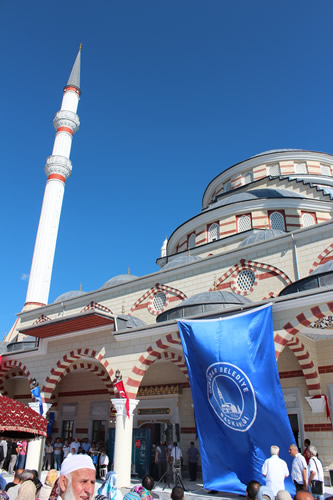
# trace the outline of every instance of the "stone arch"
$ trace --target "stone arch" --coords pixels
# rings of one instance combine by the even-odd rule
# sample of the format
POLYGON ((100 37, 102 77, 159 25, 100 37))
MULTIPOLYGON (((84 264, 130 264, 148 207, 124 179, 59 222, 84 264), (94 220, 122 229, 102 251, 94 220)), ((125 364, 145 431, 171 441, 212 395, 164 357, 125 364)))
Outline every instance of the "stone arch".
POLYGON ((319 254, 313 263, 310 270, 309 269, 309 274, 310 274, 319 266, 331 260, 333 260, 333 254, 329 256, 329 254, 333 252, 333 243, 332 243, 325 249, 319 254))
POLYGON ((135 302, 131 308, 130 312, 132 313, 136 310, 146 306, 148 310, 151 314, 156 315, 161 313, 165 311, 171 302, 175 300, 183 300, 188 297, 181 291, 168 285, 157 283, 148 290, 135 302), (155 295, 160 292, 166 293, 166 301, 163 307, 157 311, 153 309, 152 302, 155 295))
MULTIPOLYGON (((142 354, 134 366, 127 380, 126 386, 129 397, 135 399, 139 387, 143 377, 148 368, 158 359, 160 359, 163 354, 176 345, 179 346, 181 343, 178 331, 167 335, 162 339, 158 340, 148 348, 144 354, 142 354)), ((171 355, 170 360, 175 359, 177 355, 176 354, 174 359, 171 355)), ((179 361, 177 356, 176 363, 179 361)))
MULTIPOLYGON (((321 394, 321 385, 319 371, 316 363, 312 361, 309 353, 306 347, 301 341, 299 337, 301 325, 308 328, 316 321, 325 317, 333 312, 333 302, 329 302, 320 306, 316 306, 296 316, 296 324, 289 322, 284 325, 284 333, 275 335, 275 343, 284 348, 287 345, 294 353, 302 369, 310 395, 314 395, 321 394)), ((277 355, 277 359, 282 351, 281 349, 276 349, 277 355)))
MULTIPOLYGON (((254 268, 262 271, 273 276, 278 276, 288 285, 292 283, 291 279, 281 270, 274 266, 267 264, 251 260, 245 259, 241 259, 240 262, 231 267, 216 281, 214 283, 213 287, 208 291, 213 291, 219 289, 223 287, 222 283, 228 279, 235 277, 238 272, 243 270, 247 268, 254 268)), ((256 279, 256 285, 259 283, 256 279)), ((231 288, 231 283, 229 285, 231 288)))
POLYGON ((161 354, 161 358, 168 360, 175 364, 182 372, 187 379, 188 379, 188 375, 186 363, 183 355, 177 355, 176 353, 167 351, 163 351, 161 354))
POLYGON ((7 395, 7 391, 5 391, 4 384, 4 379, 8 379, 14 376, 25 376, 28 380, 31 387, 33 378, 30 372, 26 366, 20 361, 16 360, 2 360, 0 371, 0 392, 5 395, 7 395), (10 376, 7 373, 14 369, 10 376))
POLYGON ((52 368, 49 376, 47 376, 42 390, 45 401, 52 401, 52 395, 57 385, 63 377, 75 369, 81 369, 81 367, 95 373, 105 384, 110 394, 113 394, 113 390, 112 377, 114 372, 111 367, 109 362, 107 360, 103 360, 103 354, 92 349, 88 348, 80 348, 70 352, 69 354, 65 354, 62 359, 56 363, 56 368, 52 368), (99 365, 92 364, 84 358, 91 358, 94 360, 98 361, 99 365))

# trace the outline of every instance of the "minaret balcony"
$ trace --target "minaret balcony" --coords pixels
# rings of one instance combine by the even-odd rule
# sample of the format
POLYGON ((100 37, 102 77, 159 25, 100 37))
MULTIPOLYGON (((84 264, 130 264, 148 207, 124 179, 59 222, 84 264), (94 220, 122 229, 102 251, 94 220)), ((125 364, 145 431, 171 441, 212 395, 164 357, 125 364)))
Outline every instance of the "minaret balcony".
POLYGON ((53 121, 53 124, 56 131, 61 127, 65 127, 71 129, 74 135, 77 131, 78 131, 80 123, 79 116, 75 113, 71 111, 67 110, 62 110, 58 111, 53 121))
POLYGON ((72 162, 67 158, 63 156, 57 155, 52 155, 47 158, 45 168, 45 172, 48 177, 53 174, 58 174, 62 176, 66 179, 71 175, 72 169, 72 162))

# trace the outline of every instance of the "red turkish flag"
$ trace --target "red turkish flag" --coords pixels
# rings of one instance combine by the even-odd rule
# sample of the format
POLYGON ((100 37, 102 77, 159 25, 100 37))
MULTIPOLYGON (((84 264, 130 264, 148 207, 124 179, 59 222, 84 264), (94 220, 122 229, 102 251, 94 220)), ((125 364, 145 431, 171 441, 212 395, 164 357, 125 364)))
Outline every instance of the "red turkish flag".
POLYGON ((122 380, 119 380, 114 382, 114 385, 117 389, 121 397, 122 398, 126 399, 126 408, 128 419, 129 417, 129 399, 125 390, 124 385, 122 380))

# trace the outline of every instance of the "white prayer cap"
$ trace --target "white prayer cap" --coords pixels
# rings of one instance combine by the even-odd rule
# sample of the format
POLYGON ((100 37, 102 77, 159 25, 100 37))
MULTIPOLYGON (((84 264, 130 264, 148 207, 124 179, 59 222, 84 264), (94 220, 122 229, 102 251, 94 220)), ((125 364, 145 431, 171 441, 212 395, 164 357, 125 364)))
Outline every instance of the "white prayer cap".
POLYGON ((89 469, 96 470, 94 465, 90 456, 84 454, 74 455, 69 454, 62 462, 61 467, 60 474, 67 474, 80 469, 89 469))

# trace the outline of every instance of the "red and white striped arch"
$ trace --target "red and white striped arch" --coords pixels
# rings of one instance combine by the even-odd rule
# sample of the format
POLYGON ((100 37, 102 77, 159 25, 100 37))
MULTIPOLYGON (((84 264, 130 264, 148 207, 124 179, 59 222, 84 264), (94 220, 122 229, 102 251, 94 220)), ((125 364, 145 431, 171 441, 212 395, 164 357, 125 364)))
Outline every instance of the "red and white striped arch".
MULTIPOLYGON (((131 373, 127 380, 126 386, 127 392, 129 397, 135 399, 139 387, 147 369, 157 360, 161 358, 169 350, 176 346, 179 347, 181 343, 178 331, 167 335, 163 338, 158 340, 148 348, 144 354, 142 354, 133 368, 131 373)), ((170 360, 176 359, 176 365, 179 359, 171 355, 170 360)))
POLYGON ((284 333, 281 335, 277 334, 275 337, 276 350, 277 354, 277 360, 286 345, 293 351, 303 371, 306 381, 309 393, 311 395, 321 394, 321 388, 320 377, 318 368, 313 360, 311 360, 310 355, 303 343, 300 341, 299 336, 302 326, 309 328, 312 323, 325 317, 332 314, 333 310, 333 301, 322 305, 313 307, 306 311, 297 315, 294 323, 288 322, 284 327, 284 333))
POLYGON ((174 352, 166 351, 165 351, 161 353, 161 359, 165 359, 172 362, 173 363, 179 368, 187 379, 188 379, 188 375, 186 363, 183 354, 179 355, 174 352))
POLYGON ((318 266, 319 266, 331 260, 333 260, 333 243, 332 243, 322 252, 317 257, 313 263, 309 272, 310 275, 318 266))
POLYGON ((30 372, 25 365, 21 362, 17 360, 2 360, 0 371, 0 392, 5 395, 9 395, 5 389, 4 385, 5 381, 17 376, 25 376, 28 380, 31 386, 33 377, 31 376, 30 372))
MULTIPOLYGON (((214 283, 214 287, 213 287, 208 291, 213 291, 223 287, 222 283, 228 279, 230 276, 232 280, 235 280, 239 272, 245 269, 260 270, 267 273, 267 277, 273 276, 277 276, 281 278, 287 286, 292 283, 292 282, 288 276, 282 271, 274 266, 267 264, 251 260, 241 259, 240 263, 236 264, 230 268, 214 283)), ((235 292, 244 295, 240 290, 235 292)), ((228 287, 231 287, 232 282, 228 283, 228 287)), ((258 281, 255 283, 258 284, 258 281)))
POLYGON ((102 379, 111 394, 112 377, 114 372, 111 367, 110 363, 106 360, 103 359, 103 354, 89 348, 84 348, 80 349, 77 349, 69 353, 64 355, 62 359, 56 363, 56 367, 51 369, 50 375, 46 379, 42 391, 46 402, 52 400, 52 395, 57 385, 61 380, 64 377, 74 369, 88 369, 93 372, 102 379), (99 363, 98 364, 87 361, 87 358, 91 358, 99 363), (80 363, 82 363, 82 368, 80 367, 80 363))
POLYGON ((138 309, 142 308, 146 306, 151 314, 156 315, 161 313, 165 311, 171 302, 178 300, 183 300, 187 298, 187 297, 184 293, 177 289, 163 284, 157 283, 144 293, 134 304, 131 309, 131 313, 138 309), (156 312, 152 306, 152 302, 155 295, 159 292, 165 292, 166 298, 165 306, 156 312), (150 298, 150 301, 146 300, 150 298))

